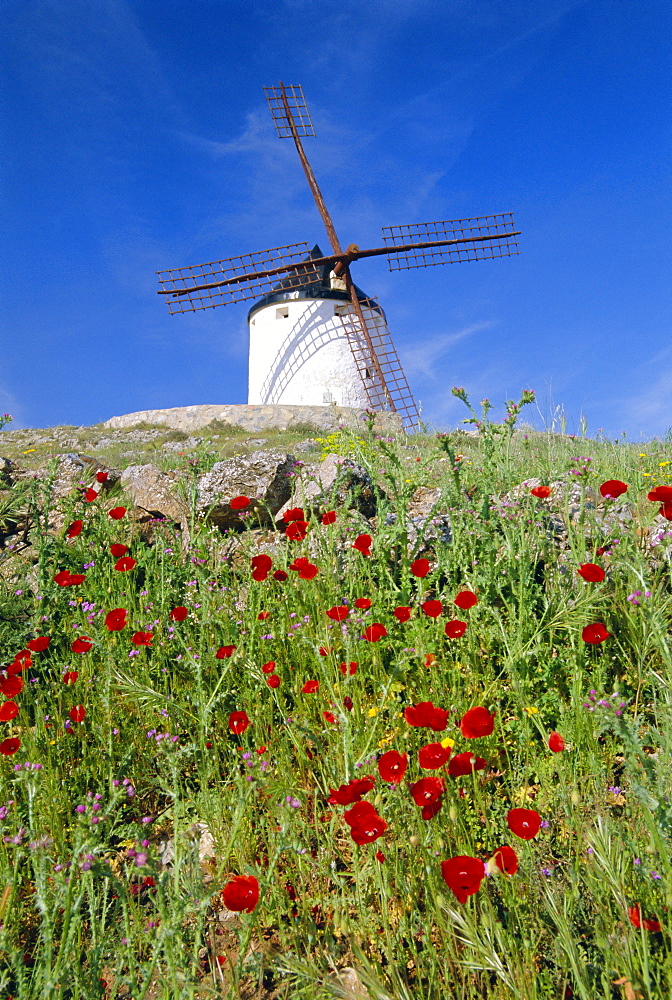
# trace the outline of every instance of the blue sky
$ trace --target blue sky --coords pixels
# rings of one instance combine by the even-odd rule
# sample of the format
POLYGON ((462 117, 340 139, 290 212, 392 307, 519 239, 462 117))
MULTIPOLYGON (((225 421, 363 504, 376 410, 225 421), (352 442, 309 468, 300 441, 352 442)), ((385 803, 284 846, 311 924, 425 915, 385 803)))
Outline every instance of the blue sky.
POLYGON ((353 265, 355 281, 384 306, 395 343, 424 419, 434 428, 453 428, 465 415, 449 387, 463 385, 475 401, 487 396, 497 404, 532 387, 539 407, 526 413, 536 425, 577 432, 584 416, 589 432, 640 440, 664 435, 672 423, 670 100, 670 0, 236 0, 5 0, 0 7, 3 257, 0 412, 10 411, 17 427, 91 423, 134 410, 206 403, 244 403, 247 398, 247 304, 172 317, 156 291, 155 271, 301 241, 328 244, 291 142, 276 137, 261 88, 282 81, 302 84, 318 135, 304 143, 343 244, 381 246, 380 227, 513 211, 521 236, 521 256, 390 274, 381 258, 353 265))

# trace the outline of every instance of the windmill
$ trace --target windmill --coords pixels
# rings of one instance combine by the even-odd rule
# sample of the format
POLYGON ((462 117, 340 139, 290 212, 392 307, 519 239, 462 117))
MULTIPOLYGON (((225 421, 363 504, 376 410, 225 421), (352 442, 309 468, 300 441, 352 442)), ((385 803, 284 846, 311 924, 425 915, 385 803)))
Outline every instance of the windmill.
POLYGON ((315 135, 301 86, 280 84, 276 87, 263 88, 279 138, 292 138, 330 242, 331 253, 326 255, 316 245, 311 251, 307 243, 292 244, 204 264, 159 271, 160 294, 166 296, 171 314, 195 311, 262 297, 250 310, 250 352, 249 403, 338 403, 396 412, 409 432, 420 427, 418 410, 390 335, 383 309, 354 284, 350 271, 351 264, 367 257, 386 256, 390 271, 515 255, 519 251, 511 212, 466 219, 384 227, 382 247, 361 250, 355 243, 343 250, 300 138, 315 135))

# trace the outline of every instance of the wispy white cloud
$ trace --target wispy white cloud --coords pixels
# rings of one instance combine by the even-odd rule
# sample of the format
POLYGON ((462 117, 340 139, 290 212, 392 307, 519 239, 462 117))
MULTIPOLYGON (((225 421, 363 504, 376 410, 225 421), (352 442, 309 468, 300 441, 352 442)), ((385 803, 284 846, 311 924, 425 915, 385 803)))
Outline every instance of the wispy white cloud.
POLYGON ((493 320, 474 323, 455 331, 431 336, 412 346, 405 345, 403 351, 403 366, 407 376, 415 382, 438 382, 442 377, 442 369, 441 362, 456 344, 475 334, 496 326, 496 322, 493 320))
POLYGON ((619 408, 623 422, 639 429, 640 436, 646 439, 665 434, 672 426, 672 349, 665 349, 647 362, 633 377, 642 388, 624 400, 619 408))

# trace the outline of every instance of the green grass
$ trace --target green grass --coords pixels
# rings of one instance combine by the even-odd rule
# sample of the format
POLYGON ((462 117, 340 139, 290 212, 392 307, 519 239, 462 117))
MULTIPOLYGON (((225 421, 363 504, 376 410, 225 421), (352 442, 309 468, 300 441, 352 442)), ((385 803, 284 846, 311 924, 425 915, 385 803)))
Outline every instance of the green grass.
MULTIPOLYGON (((274 540, 272 570, 266 581, 253 581, 249 564, 265 534, 245 527, 227 540, 203 524, 186 552, 176 529, 159 524, 149 539, 128 514, 116 522, 106 512, 125 501, 119 493, 85 504, 75 492, 63 502, 66 521, 85 521, 78 538, 39 529, 40 497, 29 484, 2 492, 8 511, 29 510, 35 563, 7 588, 0 611, 0 662, 6 666, 37 636, 50 636, 48 649, 31 652, 14 718, 0 723, 0 739, 20 739, 18 752, 0 757, 0 1000, 246 997, 319 999, 346 995, 335 970, 351 968, 371 998, 446 1000, 661 998, 671 994, 672 654, 670 650, 672 521, 653 547, 650 532, 659 507, 645 496, 654 485, 669 482, 667 448, 657 441, 641 446, 529 433, 384 439, 344 432, 336 443, 368 468, 379 490, 369 558, 351 546, 366 527, 360 516, 339 507, 334 525, 311 517, 305 541, 274 540), (452 522, 452 543, 409 546, 405 513, 417 486, 439 486, 452 522), (329 791, 369 773, 376 785, 364 796, 388 825, 382 837, 358 847, 329 791), (463 904, 442 878, 441 861, 464 854, 487 862, 503 844, 516 850, 519 868, 512 876, 493 870, 463 904), (444 739, 486 760, 486 768, 462 778, 420 768, 418 750, 444 739), (222 889, 236 874, 257 878, 261 896, 252 914, 225 908, 222 889), (441 811, 424 821, 408 786, 426 775, 444 777, 441 811), (408 726, 403 709, 425 700, 451 712, 443 732, 408 726), (522 840, 508 829, 507 814, 513 807, 538 811, 543 825, 534 839, 522 840), (475 705, 496 713, 492 734, 465 739, 458 722, 475 705), (408 755, 408 771, 399 786, 382 781, 376 760, 390 748, 408 755), (556 486, 549 501, 507 492, 532 477, 556 486), (616 502, 602 500, 597 487, 606 479, 623 479, 629 491, 616 502), (586 584, 575 570, 587 561, 604 567, 605 581, 586 584), (116 571, 112 543, 125 543, 137 565, 116 571), (582 640, 582 629, 603 622, 610 637, 595 646, 582 640), (288 566, 301 555, 319 568, 314 579, 303 579, 288 566), (104 618, 116 607, 127 610, 127 627, 110 632, 104 618), (86 574, 83 584, 62 588, 53 579, 60 570, 86 574), (478 604, 461 612, 452 601, 465 588, 478 595, 478 604), (246 711, 251 725, 238 735, 228 725, 231 712, 246 711), (576 483, 581 498, 571 518, 562 483, 576 483), (605 528, 604 511, 628 502, 627 517, 605 528), (468 623, 464 636, 450 640, 443 629, 455 617, 468 623), (370 623, 383 624, 388 634, 375 643, 361 637, 370 623), (420 607, 429 598, 443 602, 442 616, 430 619, 420 607), (409 569, 422 550, 431 572, 421 579, 409 569), (346 601, 351 611, 341 624, 325 613, 346 601), (79 636, 90 637, 91 649, 76 654, 70 644, 79 636), (547 748, 553 730, 565 737, 562 753, 547 748), (392 612, 401 605, 413 608, 410 620, 401 624, 392 612), (548 529, 550 510, 567 528, 561 535, 548 529), (137 632, 152 632, 151 646, 132 644, 137 632), (178 605, 189 609, 183 622, 169 616, 178 605), (281 684, 268 686, 270 660, 281 684), (76 705, 84 708, 84 721, 70 721, 76 705), (343 675, 338 664, 353 662, 358 670, 343 675), (319 681, 318 691, 302 693, 307 680, 319 681)), ((195 475, 224 456, 246 450, 245 438, 217 429, 183 456, 161 446, 176 437, 165 432, 123 459, 136 445, 115 440, 113 453, 88 450, 118 466, 150 460, 195 475)), ((56 451, 54 434, 30 453, 29 432, 3 432, 3 453, 26 464, 56 451)), ((62 430, 70 451, 99 441, 91 428, 62 430)), ((297 436, 266 434, 268 447, 292 448, 297 436)), ((7 580, 14 554, 3 550, 0 569, 7 580)))

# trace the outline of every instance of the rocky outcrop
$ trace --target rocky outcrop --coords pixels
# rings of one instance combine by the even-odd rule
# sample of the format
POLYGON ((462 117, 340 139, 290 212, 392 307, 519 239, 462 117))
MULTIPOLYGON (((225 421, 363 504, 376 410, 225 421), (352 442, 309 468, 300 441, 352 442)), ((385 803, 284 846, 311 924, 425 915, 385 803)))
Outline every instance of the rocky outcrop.
POLYGON ((179 484, 174 474, 162 472, 153 464, 128 466, 121 474, 120 484, 125 493, 127 493, 136 508, 153 518, 164 518, 182 524, 187 516, 187 505, 184 497, 180 495, 179 484))
MULTIPOLYGON (((158 425, 188 433, 200 430, 215 422, 244 429, 251 432, 263 432, 271 429, 284 430, 299 426, 311 426, 324 431, 332 431, 344 426, 355 428, 363 426, 364 410, 345 407, 327 406, 313 406, 255 405, 242 404, 238 405, 198 405, 156 410, 146 410, 109 418, 102 426, 112 428, 128 428, 142 424, 158 425)), ((387 433, 401 430, 401 419, 394 413, 380 412, 376 414, 374 427, 377 433, 387 433)))
POLYGON ((331 509, 354 509, 367 518, 375 516, 377 509, 377 501, 376 490, 370 475, 362 466, 348 458, 333 453, 326 456, 317 469, 304 468, 298 476, 293 495, 279 511, 276 520, 280 525, 285 511, 292 507, 301 507, 307 515, 321 512, 331 509))
POLYGON ((216 525, 220 530, 238 529, 244 519, 253 518, 255 523, 261 525, 271 525, 275 517, 292 494, 292 478, 295 467, 295 459, 283 452, 256 451, 247 456, 240 456, 215 464, 209 472, 199 478, 196 493, 196 514, 208 523, 216 525), (251 502, 243 507, 231 506, 231 501, 239 496, 247 497, 251 502))

